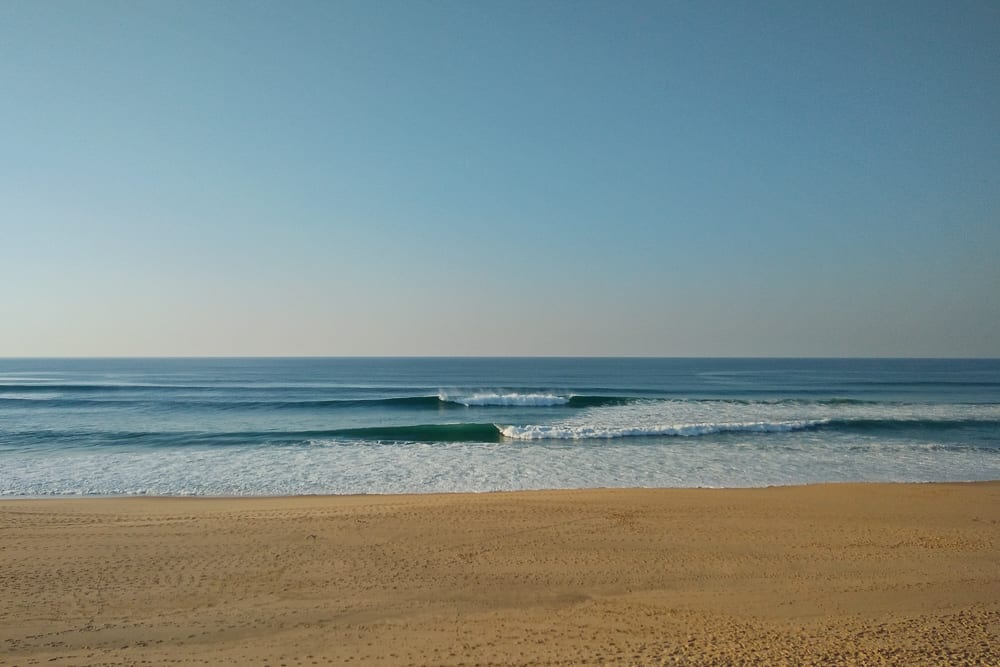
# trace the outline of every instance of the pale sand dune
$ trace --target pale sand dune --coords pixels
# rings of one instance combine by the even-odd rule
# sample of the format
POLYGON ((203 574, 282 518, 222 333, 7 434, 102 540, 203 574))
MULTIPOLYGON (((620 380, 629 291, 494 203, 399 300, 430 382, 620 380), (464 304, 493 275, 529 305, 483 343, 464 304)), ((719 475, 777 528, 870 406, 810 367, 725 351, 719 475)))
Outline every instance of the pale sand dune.
POLYGON ((599 490, 472 495, 242 499, 116 499, 0 501, 0 665, 213 664, 327 665, 332 664, 669 664, 1000 664, 1000 483, 916 485, 839 485, 748 490, 599 490))

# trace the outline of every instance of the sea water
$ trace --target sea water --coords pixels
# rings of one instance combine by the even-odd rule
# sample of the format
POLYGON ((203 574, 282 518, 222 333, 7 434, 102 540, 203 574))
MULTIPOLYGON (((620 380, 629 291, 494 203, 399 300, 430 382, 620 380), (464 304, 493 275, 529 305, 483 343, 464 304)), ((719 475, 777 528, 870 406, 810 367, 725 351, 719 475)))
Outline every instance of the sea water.
POLYGON ((0 359, 0 496, 94 495, 229 495, 407 493, 610 487, 739 487, 849 481, 946 481, 1000 479, 1000 360, 657 359, 479 358, 258 358, 250 359, 0 359))

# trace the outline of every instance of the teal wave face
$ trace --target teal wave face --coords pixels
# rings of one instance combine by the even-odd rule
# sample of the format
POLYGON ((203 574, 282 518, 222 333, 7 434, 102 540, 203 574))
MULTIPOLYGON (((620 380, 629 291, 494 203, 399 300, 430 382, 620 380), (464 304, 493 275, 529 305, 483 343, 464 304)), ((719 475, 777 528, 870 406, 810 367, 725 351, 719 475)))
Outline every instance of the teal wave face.
POLYGON ((329 436, 369 440, 411 442, 480 442, 495 443, 503 440, 500 431, 495 424, 464 423, 460 424, 436 424, 358 428, 354 429, 340 429, 328 432, 329 436))
POLYGON ((115 388, 107 397, 100 394, 105 390, 90 387, 82 391, 67 391, 64 386, 61 393, 55 390, 42 391, 34 387, 30 390, 4 393, 0 387, 0 401, 19 401, 24 406, 28 400, 38 407, 46 405, 59 406, 76 406, 99 405, 107 407, 142 403, 152 406, 169 406, 173 408, 228 410, 346 410, 354 409, 465 410, 479 408, 549 408, 553 407, 584 408, 623 405, 644 399, 633 397, 582 395, 565 396, 539 393, 473 393, 461 396, 432 395, 377 398, 285 400, 235 400, 160 396, 150 399, 148 392, 136 391, 133 398, 121 398, 122 388, 115 388))

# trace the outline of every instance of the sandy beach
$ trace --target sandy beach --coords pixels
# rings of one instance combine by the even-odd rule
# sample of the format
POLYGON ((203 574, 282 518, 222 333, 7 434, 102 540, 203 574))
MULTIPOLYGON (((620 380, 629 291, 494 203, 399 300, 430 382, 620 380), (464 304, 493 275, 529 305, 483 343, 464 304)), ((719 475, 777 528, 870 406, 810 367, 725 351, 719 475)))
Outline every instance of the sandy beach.
POLYGON ((596 490, 457 495, 262 498, 250 499, 148 498, 0 501, 0 665, 250 664, 291 665, 862 664, 1000 665, 1000 482, 968 484, 832 485, 739 490, 596 490))

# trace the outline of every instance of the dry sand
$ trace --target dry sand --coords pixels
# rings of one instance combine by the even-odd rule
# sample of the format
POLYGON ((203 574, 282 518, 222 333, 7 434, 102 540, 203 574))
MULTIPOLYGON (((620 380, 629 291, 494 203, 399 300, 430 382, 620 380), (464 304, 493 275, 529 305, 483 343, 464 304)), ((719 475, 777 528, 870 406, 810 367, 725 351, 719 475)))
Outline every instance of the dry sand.
POLYGON ((268 499, 112 499, 0 501, 0 665, 192 664, 349 665, 598 664, 957 664, 1000 665, 1000 483, 913 485, 835 485, 747 490, 605 490, 459 495, 276 498, 268 499))

